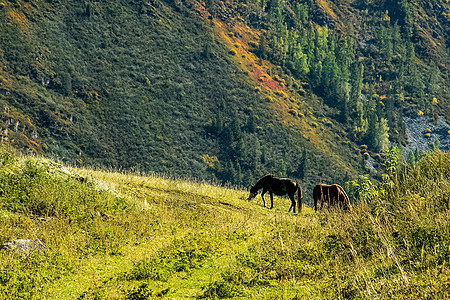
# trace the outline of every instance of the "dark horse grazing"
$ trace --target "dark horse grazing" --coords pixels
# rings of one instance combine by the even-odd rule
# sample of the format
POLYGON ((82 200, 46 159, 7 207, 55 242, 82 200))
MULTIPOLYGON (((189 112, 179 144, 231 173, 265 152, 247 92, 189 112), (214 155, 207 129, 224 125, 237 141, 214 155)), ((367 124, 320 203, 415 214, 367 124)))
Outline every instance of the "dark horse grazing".
POLYGON ((318 208, 318 204, 320 204, 320 209, 322 209, 324 203, 328 203, 329 206, 333 206, 338 205, 338 207, 344 210, 348 210, 351 208, 348 196, 347 195, 342 187, 336 184, 331 185, 321 184, 317 184, 313 190, 313 193, 315 212, 318 208))
POLYGON ((298 191, 298 212, 301 212, 302 206, 302 190, 300 185, 296 182, 288 178, 278 178, 271 175, 266 175, 257 182, 250 190, 250 194, 248 200, 253 199, 258 193, 261 188, 263 189, 261 196, 263 200, 264 206, 266 208, 266 202, 264 196, 266 192, 269 192, 271 201, 270 209, 274 208, 273 207, 273 194, 281 196, 287 193, 292 203, 289 209, 289 213, 293 209, 294 214, 296 210, 295 205, 296 203, 294 197, 296 192, 298 191))

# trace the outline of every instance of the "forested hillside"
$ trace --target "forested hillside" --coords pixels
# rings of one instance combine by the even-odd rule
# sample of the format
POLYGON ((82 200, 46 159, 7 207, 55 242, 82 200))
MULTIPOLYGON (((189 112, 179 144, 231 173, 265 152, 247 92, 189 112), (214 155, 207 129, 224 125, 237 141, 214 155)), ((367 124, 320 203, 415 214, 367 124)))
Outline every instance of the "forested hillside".
POLYGON ((260 176, 268 172, 301 180, 307 189, 319 181, 341 183, 365 171, 365 158, 374 157, 374 166, 381 162, 379 155, 392 144, 407 144, 404 116, 437 119, 439 115, 449 118, 449 9, 447 1, 371 0, 312 1, 276 0, 266 1, 168 0, 76 1, 12 0, 0 2, 0 121, 3 141, 23 150, 42 154, 78 165, 91 165, 212 180, 247 186, 260 176))

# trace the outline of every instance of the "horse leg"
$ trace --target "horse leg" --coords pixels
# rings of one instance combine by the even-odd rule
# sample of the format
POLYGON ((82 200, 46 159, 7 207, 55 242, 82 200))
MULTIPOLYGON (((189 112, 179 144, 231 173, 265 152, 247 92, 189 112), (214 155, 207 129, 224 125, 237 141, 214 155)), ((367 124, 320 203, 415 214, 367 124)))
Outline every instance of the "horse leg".
POLYGON ((264 191, 261 193, 261 195, 263 202, 264 207, 266 207, 266 202, 264 196, 264 195, 266 192, 266 190, 262 190, 264 191))
POLYGON ((296 211, 295 205, 296 203, 294 197, 295 194, 291 195, 293 194, 289 194, 289 197, 291 201, 291 205, 288 212, 292 211, 290 210, 293 209, 293 213, 297 212, 296 211))
POLYGON ((313 194, 314 202, 314 206, 315 212, 317 212, 318 206, 318 199, 319 201, 317 193, 315 193, 313 194))
POLYGON ((273 209, 273 192, 271 191, 269 191, 271 202, 270 210, 271 209, 273 209))
POLYGON ((324 205, 325 200, 326 202, 325 196, 322 192, 320 200, 320 210, 322 210, 324 205))

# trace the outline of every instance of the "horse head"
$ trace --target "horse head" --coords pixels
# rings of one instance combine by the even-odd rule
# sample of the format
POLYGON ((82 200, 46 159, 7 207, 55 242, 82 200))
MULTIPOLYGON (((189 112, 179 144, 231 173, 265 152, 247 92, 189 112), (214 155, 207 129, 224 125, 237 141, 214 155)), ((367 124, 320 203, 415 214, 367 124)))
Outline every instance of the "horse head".
POLYGON ((256 192, 250 192, 250 194, 248 198, 247 197, 247 201, 249 201, 256 197, 257 193, 258 194, 257 190, 256 192))

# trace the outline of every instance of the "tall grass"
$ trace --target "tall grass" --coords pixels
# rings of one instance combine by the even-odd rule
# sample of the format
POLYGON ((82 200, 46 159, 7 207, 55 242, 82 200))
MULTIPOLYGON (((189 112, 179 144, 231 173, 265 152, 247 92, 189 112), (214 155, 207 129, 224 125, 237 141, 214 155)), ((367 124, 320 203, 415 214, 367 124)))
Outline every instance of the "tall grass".
POLYGON ((76 299, 191 299, 242 298, 263 299, 361 299, 414 298, 444 299, 450 296, 449 244, 450 238, 449 203, 450 155, 436 151, 428 153, 415 165, 396 166, 387 173, 387 177, 370 201, 357 203, 351 212, 326 210, 315 213, 307 206, 301 214, 286 214, 290 202, 283 198, 275 198, 275 210, 266 209, 258 202, 245 202, 247 192, 195 182, 81 169, 66 169, 56 163, 40 158, 18 156, 10 151, 0 150, 0 244, 17 238, 40 239, 47 247, 48 251, 20 254, 13 250, 0 250, 0 299, 32 299, 53 298, 76 299))

